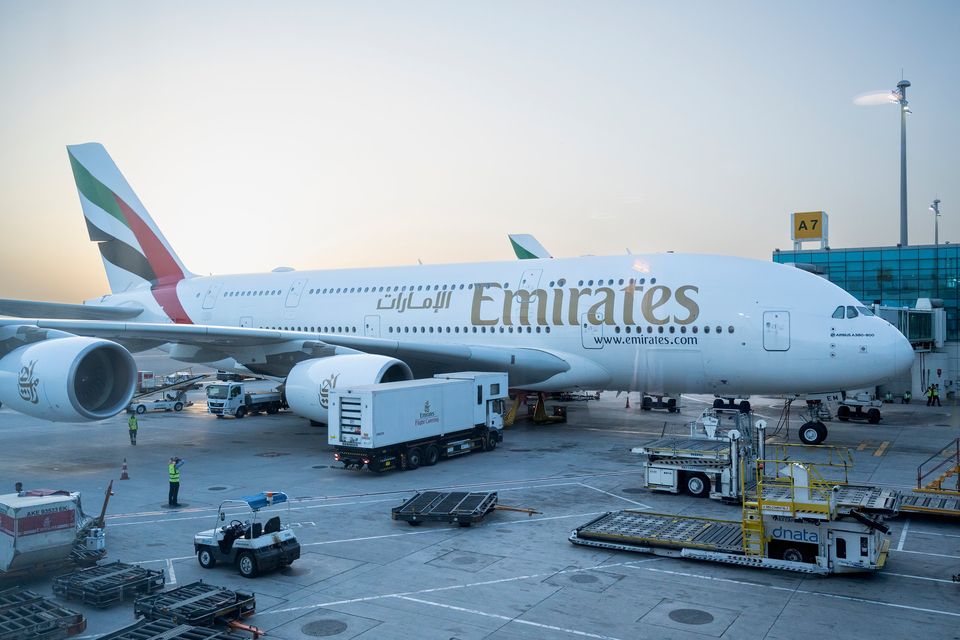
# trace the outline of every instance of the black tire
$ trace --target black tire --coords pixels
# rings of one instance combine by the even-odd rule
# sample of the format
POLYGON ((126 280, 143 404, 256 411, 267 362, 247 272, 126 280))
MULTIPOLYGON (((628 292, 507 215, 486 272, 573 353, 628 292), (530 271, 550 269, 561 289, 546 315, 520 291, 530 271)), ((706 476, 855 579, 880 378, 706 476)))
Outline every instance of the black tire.
POLYGON ((713 402, 713 408, 716 409, 722 409, 724 408, 726 404, 723 399, 719 398, 715 398, 713 402))
POLYGON ((881 413, 879 409, 875 408, 872 408, 867 411, 867 419, 870 424, 878 424, 881 420, 881 413))
POLYGON ((246 408, 244 407, 239 407, 234 414, 237 419, 243 419, 246 414, 246 408))
POLYGON ((278 413, 279 411, 279 406, 275 404, 271 404, 266 410, 267 415, 274 415, 278 413))
POLYGON ((749 401, 745 400, 739 402, 738 407, 740 413, 745 414, 750 413, 751 409, 751 405, 749 401))
POLYGON ((222 414, 217 414, 216 417, 218 419, 223 419, 224 417, 224 415, 222 414))
POLYGON ((426 466, 433 466, 438 462, 440 455, 440 451, 436 445, 431 444, 425 447, 423 465, 426 466))
POLYGON ((710 481, 703 473, 691 473, 684 479, 684 488, 687 493, 694 497, 708 497, 710 492, 710 481))
POLYGON ((497 438, 496 434, 491 432, 484 435, 482 439, 483 445, 483 451, 487 451, 487 452, 495 450, 497 445, 497 438))
POLYGON ((382 466, 379 460, 372 460, 367 464, 368 468, 371 472, 378 473, 382 472, 382 466))
POLYGON ((652 408, 653 401, 651 397, 647 396, 643 396, 641 403, 641 410, 646 411, 650 411, 652 408))
POLYGON ((840 405, 837 410, 837 417, 840 421, 845 422, 849 421, 851 414, 851 408, 845 405, 840 405))
POLYGON ((794 547, 787 547, 782 550, 781 558, 786 561, 797 562, 804 562, 805 560, 802 552, 798 549, 794 547))
POLYGON ((182 411, 184 407, 182 402, 177 402, 174 406, 174 411, 178 412, 182 411))
POLYGON ((406 462, 406 470, 415 470, 422 464, 423 456, 422 450, 418 447, 414 447, 407 451, 406 462))
POLYGON ((412 521, 408 521, 408 524, 411 526, 418 526, 422 525, 422 521, 410 520, 412 521))
POLYGON ((256 559, 251 551, 245 551, 240 553, 237 559, 237 567, 240 574, 246 578, 253 578, 257 576, 259 572, 256 559))
POLYGON ((144 414, 146 411, 146 407, 141 404, 136 407, 136 413, 139 414, 144 414))
POLYGON ((209 549, 201 548, 197 554, 198 561, 201 567, 207 569, 211 569, 216 566, 217 562, 215 557, 209 549))
POLYGON ((802 443, 809 445, 815 445, 820 443, 826 438, 826 428, 821 422, 808 422, 801 426, 798 432, 798 436, 802 443))

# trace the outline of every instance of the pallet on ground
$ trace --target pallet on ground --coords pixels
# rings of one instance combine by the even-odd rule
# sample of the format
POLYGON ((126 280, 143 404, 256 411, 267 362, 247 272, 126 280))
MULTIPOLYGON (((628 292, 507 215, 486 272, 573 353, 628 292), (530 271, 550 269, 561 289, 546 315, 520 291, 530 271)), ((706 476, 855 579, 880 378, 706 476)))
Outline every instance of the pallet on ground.
POLYGON ((133 624, 100 637, 99 640, 237 640, 250 637, 237 634, 227 630, 181 624, 167 620, 152 620, 142 619, 133 624))
POLYGON ((392 519, 405 521, 413 525, 418 525, 425 521, 456 523, 466 526, 482 521, 484 517, 496 508, 498 497, 497 492, 448 492, 427 491, 419 492, 399 506, 391 510, 392 519))
POLYGON ((163 589, 165 582, 164 572, 118 562, 83 569, 55 578, 53 584, 54 593, 67 599, 74 599, 96 607, 107 607, 120 602, 127 598, 154 593, 163 589))
POLYGON ((83 632, 86 627, 86 619, 82 614, 66 608, 46 598, 35 592, 17 587, 0 591, 0 640, 58 640, 83 632))
POLYGON ((137 598, 134 605, 134 614, 153 620, 168 620, 176 623, 200 626, 212 626, 218 622, 243 619, 255 613, 255 598, 252 594, 234 591, 199 581, 163 593, 137 598))

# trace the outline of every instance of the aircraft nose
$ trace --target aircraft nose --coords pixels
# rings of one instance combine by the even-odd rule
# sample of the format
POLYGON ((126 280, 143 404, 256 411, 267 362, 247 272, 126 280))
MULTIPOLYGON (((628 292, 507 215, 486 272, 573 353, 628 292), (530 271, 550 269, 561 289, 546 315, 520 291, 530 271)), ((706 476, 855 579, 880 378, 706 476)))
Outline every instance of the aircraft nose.
POLYGON ((893 334, 893 349, 894 375, 897 376, 907 372, 912 366, 915 358, 915 353, 913 347, 903 334, 892 325, 890 328, 893 334))

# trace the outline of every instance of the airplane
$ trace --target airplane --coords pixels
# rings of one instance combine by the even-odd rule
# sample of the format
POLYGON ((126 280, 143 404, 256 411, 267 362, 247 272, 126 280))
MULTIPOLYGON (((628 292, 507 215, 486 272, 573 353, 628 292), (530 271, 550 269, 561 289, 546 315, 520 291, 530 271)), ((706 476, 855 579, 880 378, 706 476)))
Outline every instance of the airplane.
MULTIPOLYGON (((914 354, 905 336, 842 289, 824 279, 794 267, 738 257, 680 254, 597 256, 460 264, 306 271, 287 269, 241 275, 197 276, 187 269, 100 143, 67 146, 89 237, 99 248, 112 292, 79 305, 0 299, 0 345, 0 401, 13 410, 54 421, 94 421, 108 418, 125 409, 133 391, 137 368, 130 353, 160 347, 174 360, 282 380, 290 409, 311 421, 326 423, 328 391, 337 387, 402 380, 461 370, 507 371, 512 388, 525 391, 606 390, 712 394, 723 397, 834 392, 873 385, 898 376, 912 365, 914 354)), ((827 436, 822 422, 809 422, 799 429, 802 441, 818 444, 827 436)))

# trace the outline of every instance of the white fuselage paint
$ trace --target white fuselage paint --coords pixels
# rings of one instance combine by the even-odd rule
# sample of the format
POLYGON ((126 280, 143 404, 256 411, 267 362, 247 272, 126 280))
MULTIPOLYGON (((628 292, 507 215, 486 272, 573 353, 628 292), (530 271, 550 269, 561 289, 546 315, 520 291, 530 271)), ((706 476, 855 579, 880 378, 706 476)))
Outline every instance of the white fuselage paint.
MULTIPOLYGON (((200 277, 180 281, 176 292, 189 316, 196 324, 290 329, 309 333, 369 336, 401 341, 540 349, 568 357, 604 373, 590 378, 595 388, 675 393, 715 393, 723 396, 822 392, 861 388, 894 377, 913 362, 911 346, 895 327, 877 317, 831 318, 837 306, 863 307, 855 298, 828 281, 794 267, 734 257, 672 254, 656 254, 366 269, 273 272, 258 274, 200 277), (504 304, 505 291, 513 292, 510 304, 504 304)), ((96 301, 105 304, 139 303, 147 309, 143 322, 167 321, 147 290, 110 295, 96 301)), ((542 389, 569 387, 558 379, 533 386, 542 389)))

